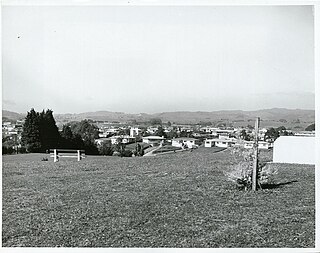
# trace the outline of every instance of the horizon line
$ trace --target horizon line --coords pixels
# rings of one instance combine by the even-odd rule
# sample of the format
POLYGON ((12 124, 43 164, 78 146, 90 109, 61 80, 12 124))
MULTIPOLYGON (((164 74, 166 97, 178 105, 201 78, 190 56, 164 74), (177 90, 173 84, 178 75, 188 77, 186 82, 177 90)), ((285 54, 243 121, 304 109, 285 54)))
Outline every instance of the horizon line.
MULTIPOLYGON (((295 108, 275 107, 271 107, 273 108, 266 108, 250 110, 236 109, 225 109, 208 111, 206 110, 183 110, 171 111, 151 112, 143 112, 133 113, 121 111, 100 110, 92 111, 77 112, 73 112, 55 113, 55 111, 49 108, 46 108, 39 111, 46 110, 52 110, 54 114, 78 114, 95 113, 102 112, 119 113, 135 115, 140 114, 147 114, 151 115, 155 114, 168 113, 189 112, 195 113, 200 112, 212 113, 213 112, 228 112, 235 111, 250 112, 266 110, 294 110, 299 110, 314 111, 317 109, 315 108, 311 109, 295 108)), ((35 107, 31 107, 28 111, 24 112, 11 111, 11 110, 6 109, 2 108, 2 111, 6 111, 14 113, 23 114, 25 114, 32 109, 35 107)))

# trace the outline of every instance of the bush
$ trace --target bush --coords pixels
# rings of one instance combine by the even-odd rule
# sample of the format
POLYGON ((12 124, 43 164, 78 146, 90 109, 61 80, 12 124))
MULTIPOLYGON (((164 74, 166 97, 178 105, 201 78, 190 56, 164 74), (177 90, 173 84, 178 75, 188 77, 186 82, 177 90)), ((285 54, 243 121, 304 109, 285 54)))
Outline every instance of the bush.
POLYGON ((111 142, 109 141, 104 141, 104 143, 103 141, 99 147, 99 154, 101 155, 112 156, 114 151, 111 145, 111 142))
POLYGON ((19 148, 18 149, 18 153, 19 153, 23 154, 27 152, 25 147, 21 147, 19 148))
POLYGON ((132 153, 133 154, 131 150, 124 150, 121 154, 122 157, 132 157, 132 153))
POLYGON ((259 166, 258 178, 258 182, 260 185, 275 184, 275 175, 279 174, 278 173, 278 170, 274 167, 269 164, 264 164, 266 165, 259 166))
POLYGON ((252 183, 252 165, 247 161, 241 161, 241 162, 235 165, 230 172, 226 172, 226 174, 229 180, 235 183, 238 188, 243 188, 246 190, 251 187, 252 183))
MULTIPOLYGON (((238 147, 234 147, 231 151, 231 154, 237 163, 236 165, 231 167, 231 169, 227 172, 225 174, 229 180, 235 183, 237 187, 243 189, 247 190, 251 188, 252 184, 252 177, 254 158, 253 149, 246 149, 238 147)), ((266 164, 267 163, 258 162, 257 182, 260 187, 265 184, 270 184, 274 183, 275 175, 277 174, 277 170, 266 164)))
POLYGON ((13 147, 11 146, 2 146, 2 154, 11 154, 15 153, 15 151, 13 147))

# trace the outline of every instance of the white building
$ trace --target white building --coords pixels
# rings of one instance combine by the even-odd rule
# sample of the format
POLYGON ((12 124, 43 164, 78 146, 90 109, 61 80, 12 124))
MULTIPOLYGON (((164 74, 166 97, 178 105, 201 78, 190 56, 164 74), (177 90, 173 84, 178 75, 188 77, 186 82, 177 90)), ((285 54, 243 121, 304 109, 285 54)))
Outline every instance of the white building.
POLYGON ((145 136, 147 137, 142 137, 143 144, 144 143, 146 143, 152 145, 150 146, 159 145, 161 144, 162 145, 164 141, 164 137, 156 136, 145 136))
POLYGON ((182 138, 176 138, 172 139, 172 146, 179 147, 183 147, 187 146, 188 148, 192 148, 200 145, 201 144, 199 140, 198 139, 185 137, 180 137, 182 138))
MULTIPOLYGON (((267 149, 271 148, 271 144, 269 142, 263 141, 259 141, 258 144, 258 149, 263 149, 267 150, 267 149)), ((243 143, 243 147, 248 149, 252 149, 254 145, 254 142, 252 141, 244 141, 243 143)))
POLYGON ((131 137, 127 135, 123 135, 125 136, 113 136, 109 138, 111 140, 111 144, 117 144, 119 139, 123 140, 122 141, 122 143, 126 144, 133 143, 135 141, 135 137, 131 137))
POLYGON ((158 127, 148 127, 147 129, 147 133, 152 134, 156 133, 157 130, 158 132, 158 127))
POLYGON ((99 145, 100 145, 105 141, 111 140, 108 138, 98 138, 100 139, 95 139, 95 143, 99 145))
POLYGON ((315 137, 297 136, 281 136, 274 142, 273 155, 273 162, 280 163, 286 163, 307 164, 315 164, 315 137))
POLYGON ((139 136, 141 134, 142 130, 136 127, 131 127, 130 130, 130 136, 133 137, 139 136))
POLYGON ((229 147, 234 146, 237 141, 236 139, 232 138, 225 138, 219 137, 221 138, 211 139, 207 139, 205 142, 205 147, 210 147, 214 146, 218 147, 225 148, 229 147), (207 145, 206 143, 207 141, 207 145))
POLYGON ((206 139, 204 143, 204 147, 211 147, 215 146, 215 140, 213 139, 206 139))

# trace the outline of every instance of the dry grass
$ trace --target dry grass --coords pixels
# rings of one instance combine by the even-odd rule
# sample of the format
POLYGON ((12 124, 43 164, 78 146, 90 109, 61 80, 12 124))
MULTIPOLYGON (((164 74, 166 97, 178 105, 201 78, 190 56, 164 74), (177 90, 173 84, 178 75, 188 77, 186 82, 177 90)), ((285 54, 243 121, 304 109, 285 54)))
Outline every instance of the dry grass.
MULTIPOLYGON (((230 157, 228 150, 214 153, 208 148, 200 148, 191 152, 182 152, 163 156, 126 158, 114 157, 88 157, 80 162, 73 159, 63 159, 58 163, 53 163, 51 158, 46 162, 40 159, 46 155, 35 154, 8 156, 3 156, 3 220, 2 243, 4 247, 26 246, 31 247, 39 246, 88 247, 315 247, 315 223, 314 166, 288 165, 277 165, 278 171, 276 186, 255 192, 237 191, 232 183, 228 182, 223 172, 234 162, 230 157)), ((265 157, 270 157, 270 153, 265 153, 265 157)))

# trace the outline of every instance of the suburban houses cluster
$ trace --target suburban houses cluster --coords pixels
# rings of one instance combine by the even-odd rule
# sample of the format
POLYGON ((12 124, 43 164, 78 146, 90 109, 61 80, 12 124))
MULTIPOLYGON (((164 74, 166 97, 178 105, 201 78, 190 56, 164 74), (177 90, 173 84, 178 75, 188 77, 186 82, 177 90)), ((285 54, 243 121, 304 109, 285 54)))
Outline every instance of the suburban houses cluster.
MULTIPOLYGON (((92 122, 99 130, 99 137, 95 139, 95 144, 99 147, 105 142, 115 145, 121 143, 125 145, 142 143, 143 148, 151 147, 171 147, 174 149, 193 149, 201 146, 205 148, 217 147, 222 148, 234 147, 253 148, 254 142, 254 129, 248 125, 247 127, 215 127, 211 125, 205 125, 171 124, 170 122, 163 124, 151 124, 146 123, 141 125, 135 124, 115 122, 99 122, 92 122)), ((21 146, 21 135, 23 128, 24 120, 17 120, 16 122, 4 121, 2 124, 2 138, 3 142, 9 142, 17 151, 21 146)), ((259 139, 257 148, 266 150, 274 147, 274 142, 276 138, 272 138, 267 134, 268 128, 260 128, 258 135, 259 139)), ((315 136, 315 131, 294 131, 286 130, 286 134, 297 136, 315 136)))
MULTIPOLYGON (((109 141, 113 144, 117 144, 119 142, 126 144, 142 142, 153 146, 170 145, 174 147, 187 148, 195 148, 202 146, 207 148, 214 147, 219 147, 224 148, 238 146, 245 148, 253 148, 254 142, 253 143, 254 130, 248 127, 234 128, 227 128, 196 125, 171 125, 169 126, 165 125, 141 127, 137 126, 123 125, 117 126, 107 123, 99 123, 99 138, 94 141, 99 145, 105 141, 109 141), (159 134, 160 128, 163 135, 159 134)), ((267 128, 260 128, 258 134, 259 138, 258 147, 260 149, 269 149, 273 147, 273 139, 266 137, 267 128)), ((306 132, 300 132, 292 133, 292 135, 303 135, 305 134, 314 135, 314 132, 304 131, 306 132)))
POLYGON ((23 128, 24 120, 16 120, 15 122, 7 121, 3 121, 2 124, 2 139, 4 143, 4 141, 11 142, 16 147, 20 148, 21 146, 21 135, 23 128))

